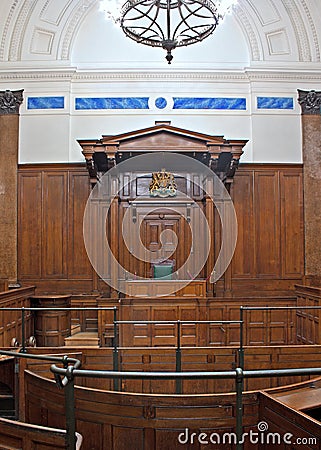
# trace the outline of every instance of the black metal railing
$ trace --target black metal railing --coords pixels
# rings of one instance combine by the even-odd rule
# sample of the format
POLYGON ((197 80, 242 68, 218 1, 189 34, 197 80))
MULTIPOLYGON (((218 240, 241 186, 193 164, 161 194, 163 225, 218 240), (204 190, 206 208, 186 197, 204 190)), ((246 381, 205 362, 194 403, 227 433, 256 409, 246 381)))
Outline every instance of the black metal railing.
POLYGON ((58 384, 65 387, 65 401, 69 406, 66 412, 66 426, 68 441, 68 449, 74 450, 76 443, 76 429, 75 425, 76 421, 75 412, 75 378, 82 377, 116 379, 120 377, 128 379, 173 379, 177 380, 188 379, 235 379, 236 409, 236 420, 235 429, 237 440, 236 450, 243 450, 242 438, 243 432, 243 389, 244 379, 251 378, 277 377, 307 375, 321 375, 321 367, 313 368, 290 369, 270 370, 259 370, 245 371, 238 367, 232 371, 210 372, 125 372, 83 370, 71 367, 65 368, 60 368, 53 364, 50 369, 54 373, 56 380, 59 376, 58 384))
MULTIPOLYGON (((207 324, 216 325, 237 324, 241 327, 243 324, 239 321, 235 320, 223 321, 225 320, 220 321, 210 320, 206 321, 194 320, 169 320, 165 321, 155 320, 128 321, 122 320, 117 320, 116 318, 117 311, 114 312, 114 330, 113 353, 113 371, 118 371, 119 365, 119 361, 118 357, 119 353, 118 340, 117 336, 119 335, 119 325, 148 325, 152 324, 159 325, 167 325, 171 324, 176 325, 176 338, 175 357, 175 362, 176 372, 182 372, 182 352, 181 339, 182 335, 181 330, 182 325, 195 324, 207 324)), ((181 379, 176 379, 176 394, 182 393, 182 388, 181 379)), ((119 391, 119 379, 114 378, 114 390, 119 391)), ((242 348, 238 348, 238 353, 240 354, 242 348)), ((240 357, 238 363, 240 366, 240 357)))
POLYGON ((235 393, 236 415, 235 431, 237 439, 236 450, 243 450, 242 436, 243 434, 243 390, 244 379, 251 378, 281 377, 290 376, 310 376, 321 375, 321 367, 293 369, 263 370, 244 370, 239 367, 234 370, 228 371, 204 372, 136 372, 84 370, 80 369, 81 363, 78 359, 65 356, 61 357, 42 355, 36 355, 0 350, 0 354, 5 355, 12 356, 16 358, 27 358, 52 362, 59 363, 64 367, 59 367, 55 364, 52 364, 50 369, 54 376, 56 383, 59 388, 64 389, 66 430, 67 450, 76 450, 76 422, 75 387, 75 379, 78 377, 105 379, 123 378, 128 379, 173 379, 177 380, 190 379, 235 379, 235 393))
MULTIPOLYGON (((2 308, 3 311, 21 311, 21 321, 22 347, 19 353, 0 350, 0 354, 18 357, 37 359, 59 363, 64 367, 51 366, 57 385, 65 390, 66 428, 67 432, 68 448, 71 450, 75 449, 75 404, 74 381, 77 376, 114 379, 114 391, 119 390, 119 379, 176 379, 176 393, 182 393, 182 379, 235 379, 236 405, 236 433, 239 438, 242 434, 242 400, 244 379, 249 378, 279 377, 309 375, 321 375, 321 368, 280 369, 276 370, 244 370, 244 312, 256 310, 320 310, 321 306, 282 306, 280 307, 240 307, 240 320, 236 321, 183 321, 179 320, 171 321, 121 321, 117 320, 118 311, 116 307, 108 308, 99 307, 93 308, 2 308), (113 310, 113 371, 98 371, 80 370, 80 361, 74 358, 28 354, 25 344, 25 311, 39 311, 41 310, 66 311, 113 310), (119 325, 134 324, 176 324, 177 328, 176 351, 176 372, 127 372, 119 370, 119 325), (240 329, 238 355, 238 367, 232 371, 209 372, 182 372, 182 361, 181 328, 182 324, 199 324, 239 324, 240 329)), ((242 444, 238 442, 237 449, 242 449, 242 444)))

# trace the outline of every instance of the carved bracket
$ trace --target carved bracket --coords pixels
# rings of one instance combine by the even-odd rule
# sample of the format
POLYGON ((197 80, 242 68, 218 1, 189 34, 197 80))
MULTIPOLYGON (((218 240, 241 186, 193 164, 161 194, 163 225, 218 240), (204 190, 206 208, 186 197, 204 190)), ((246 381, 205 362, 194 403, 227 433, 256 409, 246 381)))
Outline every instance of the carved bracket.
POLYGON ((0 115, 7 115, 12 114, 16 115, 19 114, 19 108, 23 101, 23 90, 15 91, 5 90, 7 91, 0 91, 0 115))
POLYGON ((321 113, 321 92, 317 92, 313 90, 309 91, 298 90, 299 97, 298 101, 301 106, 302 115, 312 114, 316 115, 320 115, 321 113))

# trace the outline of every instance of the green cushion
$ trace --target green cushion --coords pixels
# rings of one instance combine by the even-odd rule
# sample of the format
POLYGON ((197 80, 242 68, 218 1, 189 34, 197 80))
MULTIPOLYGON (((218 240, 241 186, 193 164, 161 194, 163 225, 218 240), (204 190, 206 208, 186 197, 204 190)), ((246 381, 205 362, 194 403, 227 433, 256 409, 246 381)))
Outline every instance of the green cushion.
POLYGON ((153 274, 154 278, 171 279, 172 279, 172 275, 173 269, 172 265, 156 265, 155 263, 154 268, 154 272, 153 274))

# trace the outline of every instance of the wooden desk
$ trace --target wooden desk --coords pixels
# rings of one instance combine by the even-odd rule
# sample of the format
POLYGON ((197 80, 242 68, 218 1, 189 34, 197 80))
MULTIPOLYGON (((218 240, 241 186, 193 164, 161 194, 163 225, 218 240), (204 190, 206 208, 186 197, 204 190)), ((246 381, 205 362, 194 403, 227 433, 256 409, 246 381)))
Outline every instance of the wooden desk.
POLYGON ((162 280, 152 279, 150 280, 128 280, 125 285, 126 293, 126 297, 159 297, 174 298, 178 297, 195 298, 206 297, 206 280, 191 280, 187 285, 183 286, 186 282, 186 280, 162 280))

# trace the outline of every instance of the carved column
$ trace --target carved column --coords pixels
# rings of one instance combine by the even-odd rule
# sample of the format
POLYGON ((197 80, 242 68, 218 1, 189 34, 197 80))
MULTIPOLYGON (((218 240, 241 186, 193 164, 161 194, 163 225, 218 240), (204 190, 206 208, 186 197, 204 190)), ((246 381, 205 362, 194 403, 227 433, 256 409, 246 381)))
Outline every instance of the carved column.
POLYGON ((0 278, 8 278, 10 284, 17 284, 17 175, 18 153, 19 131, 19 108, 23 100, 23 91, 7 91, 0 91, 0 212, 0 278))
POLYGON ((321 280, 321 241, 320 237, 321 231, 321 136, 321 92, 311 91, 304 91, 298 90, 299 96, 299 101, 302 111, 303 160, 304 186, 304 204, 305 226, 305 278, 315 284, 321 280))

